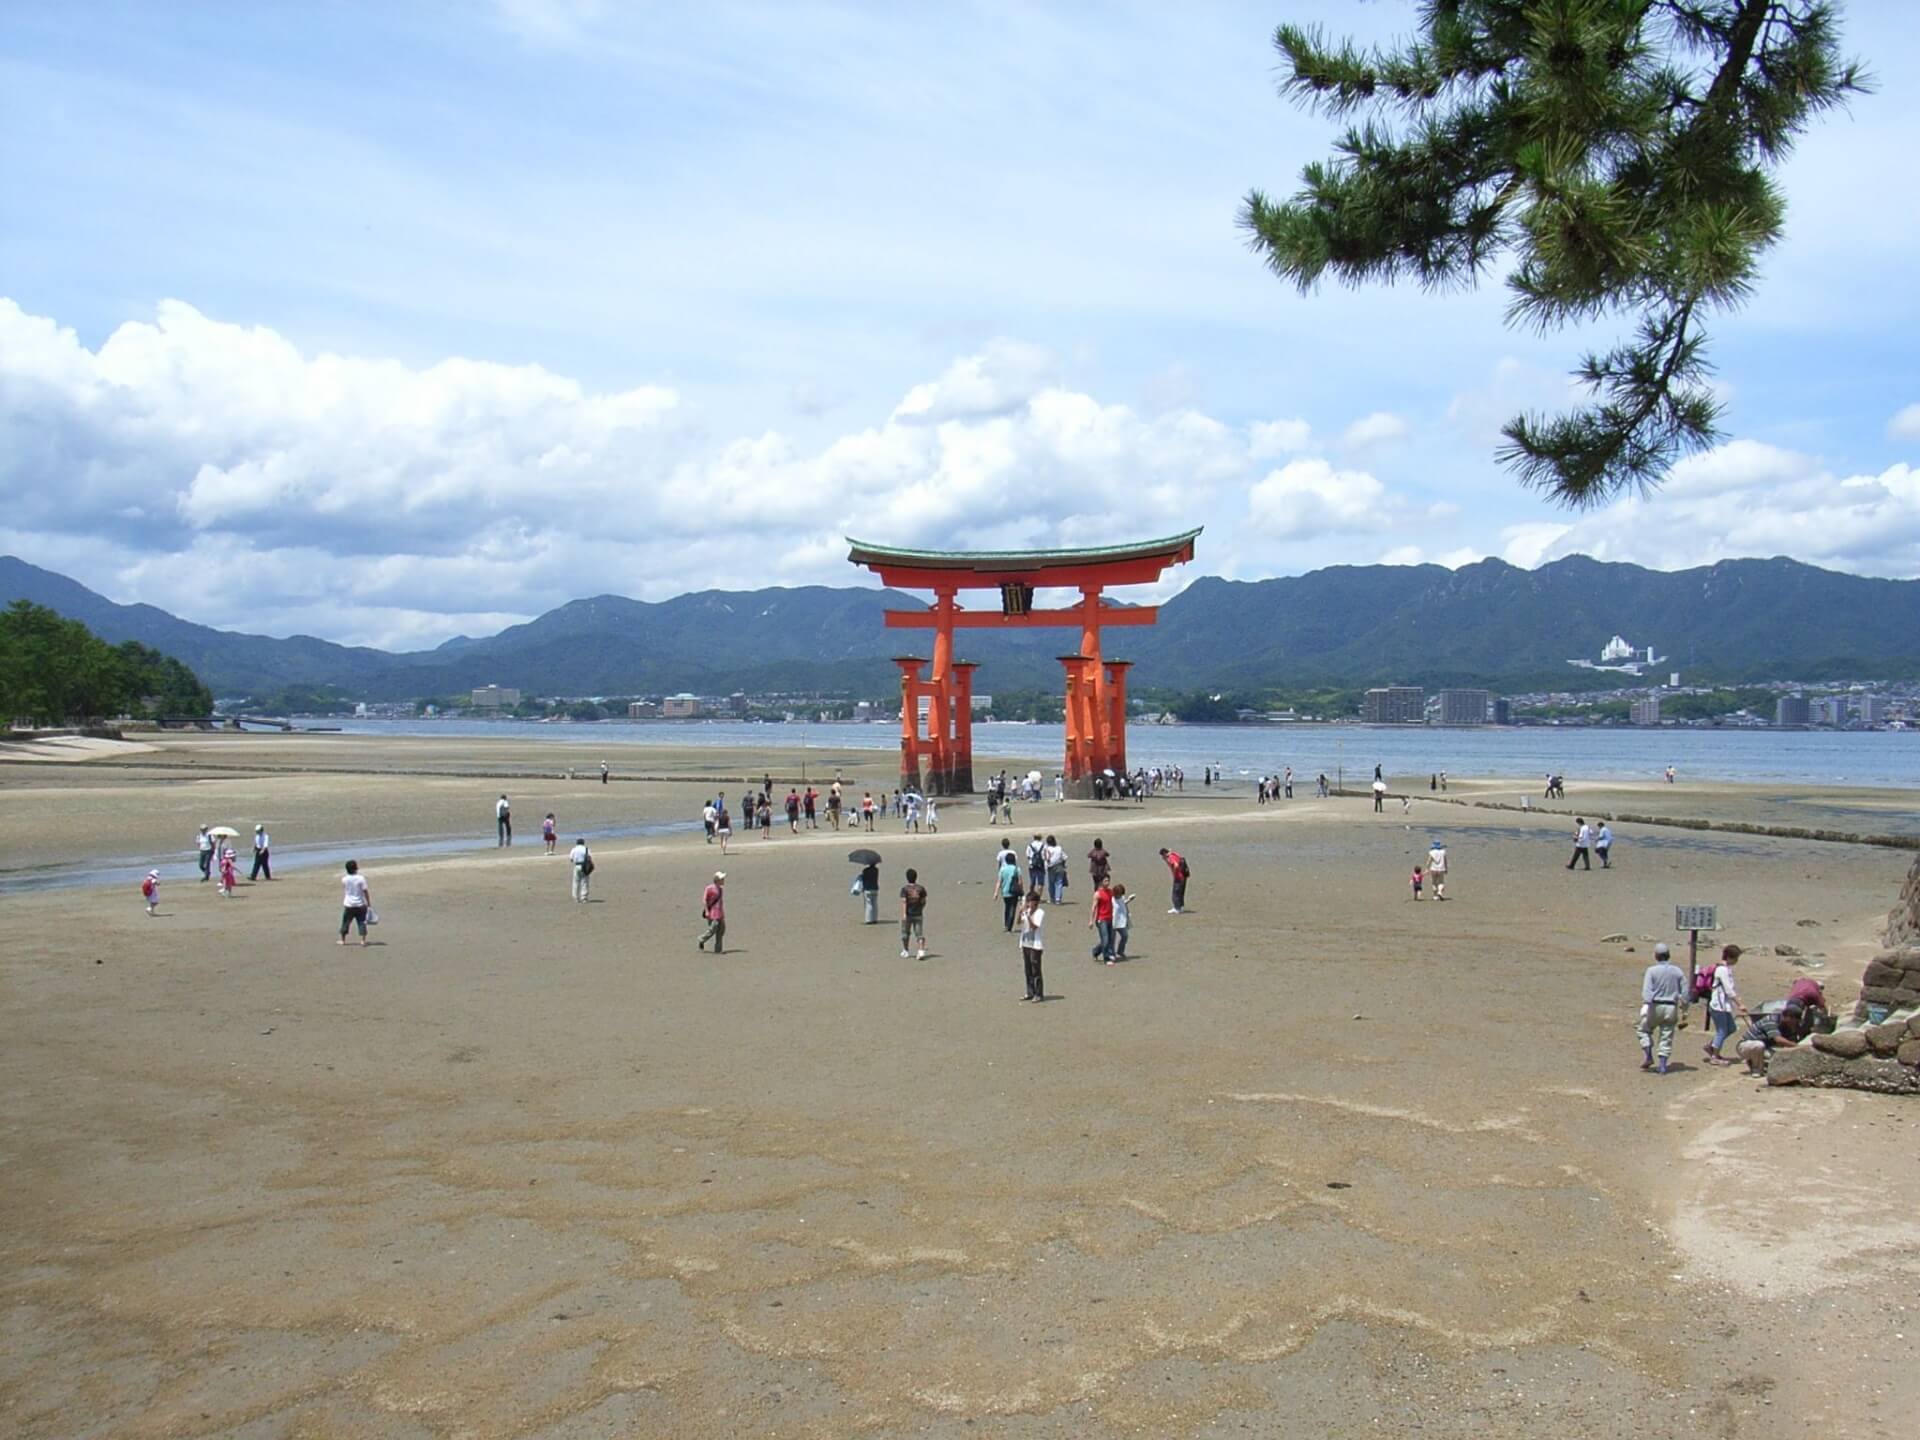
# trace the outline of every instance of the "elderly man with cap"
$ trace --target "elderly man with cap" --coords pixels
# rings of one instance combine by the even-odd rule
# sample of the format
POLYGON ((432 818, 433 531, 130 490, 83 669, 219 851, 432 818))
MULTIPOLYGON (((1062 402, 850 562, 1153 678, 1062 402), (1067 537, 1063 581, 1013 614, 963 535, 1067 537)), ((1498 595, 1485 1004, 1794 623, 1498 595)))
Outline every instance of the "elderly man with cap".
POLYGON ((724 885, 727 877, 725 871, 716 871, 703 893, 701 917, 707 922, 707 928, 696 947, 703 951, 709 939, 714 943, 714 954, 723 953, 723 941, 726 927, 724 905, 724 885))
POLYGON ((1644 971, 1638 1032, 1643 1053, 1642 1070, 1656 1069, 1662 1074, 1667 1072, 1675 1035, 1686 1001, 1687 978, 1684 972, 1672 961, 1668 944, 1656 944, 1654 962, 1644 971))
POLYGON ((252 836, 253 864, 249 878, 250 882, 261 879, 272 880, 270 865, 270 838, 263 823, 257 823, 252 836))

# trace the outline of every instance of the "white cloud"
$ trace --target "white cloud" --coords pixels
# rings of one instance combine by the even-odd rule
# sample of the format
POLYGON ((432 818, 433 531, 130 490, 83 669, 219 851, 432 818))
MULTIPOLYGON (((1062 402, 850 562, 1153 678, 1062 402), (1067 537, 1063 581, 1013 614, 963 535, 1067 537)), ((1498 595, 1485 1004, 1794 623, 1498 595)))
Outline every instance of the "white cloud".
POLYGON ((1873 474, 1838 476, 1811 457, 1756 442, 1734 441, 1681 463, 1669 485, 1647 497, 1630 497, 1566 525, 1517 525, 1505 533, 1507 559, 1529 565, 1575 553, 1669 570, 1707 564, 1729 557, 1785 555, 1832 568, 1866 574, 1902 577, 1920 573, 1920 471, 1902 463, 1873 474))
POLYGON ((1256 459, 1267 459, 1308 449, 1311 443, 1312 435, 1310 424, 1302 419, 1284 419, 1271 421, 1256 422, 1249 427, 1249 446, 1252 457, 1256 459))
POLYGON ((1045 348, 1007 339, 995 339, 980 353, 955 360, 937 380, 914 386, 895 409, 893 419, 929 422, 1002 414, 1023 404, 1049 383, 1056 369, 1052 355, 1045 348))
POLYGON ((1384 485, 1372 475, 1362 471, 1336 470, 1322 458, 1310 457, 1293 461, 1263 477, 1249 492, 1248 519, 1256 529, 1276 539, 1305 539, 1339 530, 1385 529, 1393 520, 1384 485))
POLYGON ((223 324, 171 300, 90 352, 73 333, 0 300, 0 481, 11 498, 8 543, 29 557, 54 556, 114 598, 148 600, 205 623, 298 629, 366 643, 423 643, 530 615, 569 598, 608 591, 653 599, 695 589, 860 580, 845 564, 842 536, 939 545, 1093 544, 1193 525, 1220 486, 1239 487, 1254 472, 1245 434, 1193 409, 1152 416, 1041 382, 1052 363, 1039 348, 1005 340, 951 363, 903 415, 811 445, 774 430, 715 440, 669 387, 598 391, 540 368, 451 359, 427 366, 331 354, 309 356, 274 331, 223 324), (249 599, 244 617, 222 601, 235 583, 249 599))
POLYGON ((1920 440, 1920 402, 1906 406, 1890 419, 1887 426, 1888 437, 1896 439, 1920 440))
POLYGON ((1406 565, 1435 564, 1450 569, 1457 569, 1465 565, 1476 563, 1485 557, 1481 552, 1471 547, 1459 547, 1430 555, 1419 545, 1402 545, 1390 549, 1381 555, 1377 563, 1385 565, 1406 565))
POLYGON ((1351 450, 1364 450, 1404 439, 1409 432, 1407 423, 1400 417, 1389 412, 1377 411, 1351 423, 1342 434, 1342 445, 1351 450))

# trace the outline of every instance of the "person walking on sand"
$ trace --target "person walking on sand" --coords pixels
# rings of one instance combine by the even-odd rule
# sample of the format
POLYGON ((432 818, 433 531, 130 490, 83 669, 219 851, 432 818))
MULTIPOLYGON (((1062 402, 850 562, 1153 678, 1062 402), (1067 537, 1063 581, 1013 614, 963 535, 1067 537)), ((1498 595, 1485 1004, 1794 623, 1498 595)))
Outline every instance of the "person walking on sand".
POLYGON ((1573 853, 1565 868, 1571 871, 1578 864, 1587 870, 1591 870, 1590 852, 1593 842, 1593 830, 1582 818, 1576 817, 1576 830, 1573 853))
POLYGON ((925 825, 928 833, 938 833, 939 829, 937 798, 928 795, 925 805, 925 825))
POLYGON ((697 949, 704 951, 709 939, 713 942, 713 954, 724 954, 724 938, 726 927, 724 904, 724 887, 727 877, 725 871, 716 871, 702 893, 701 915, 706 924, 706 930, 697 942, 697 949))
POLYGON ((511 807, 506 794, 501 794, 496 804, 496 818, 497 848, 510 846, 512 842, 511 807))
POLYGON ((905 872, 905 882, 899 893, 901 904, 901 958, 908 958, 910 947, 917 950, 914 958, 923 961, 926 957, 926 943, 924 931, 924 913, 928 897, 927 888, 919 883, 916 869, 908 868, 905 872))
POLYGON ((1088 928, 1097 934, 1090 953, 1092 957, 1112 966, 1115 962, 1115 943, 1113 925, 1113 898, 1111 890, 1104 878, 1097 882, 1090 910, 1088 928))
POLYGON ((1735 1062, 1723 1054, 1724 1046, 1733 1034, 1737 1020, 1750 1018, 1749 1012, 1740 1000, 1733 970, 1743 952, 1736 943, 1724 946, 1718 963, 1712 967, 1708 1007, 1708 1015, 1712 1033, 1704 1048, 1707 1062, 1716 1065, 1731 1065, 1735 1062))
POLYGON ((608 784, 610 773, 609 766, 607 762, 602 761, 600 764, 600 778, 603 785, 608 784))
POLYGON ((1044 871, 1050 903, 1057 905, 1062 902, 1067 886, 1067 856, 1063 846, 1059 845, 1055 836, 1047 835, 1043 852, 1044 871))
POLYGON ((842 783, 837 779, 830 787, 827 799, 828 816, 832 829, 837 832, 840 828, 843 800, 842 783))
POLYGON ((800 834, 800 820, 801 798, 797 790, 791 787, 784 803, 784 807, 791 834, 800 834))
POLYGON ((347 860, 342 881, 343 888, 342 907, 338 944, 345 947, 350 927, 357 926, 360 944, 364 949, 368 944, 367 929, 371 908, 370 890, 365 877, 360 874, 357 860, 347 860))
POLYGON ((1387 792, 1387 786, 1383 779, 1377 776, 1372 783, 1372 792, 1374 813, 1384 813, 1384 802, 1387 792))
POLYGON ((861 806, 861 822, 867 832, 871 833, 874 828, 876 805, 871 791, 865 791, 863 795, 861 806))
POLYGON ((1027 891, 1018 906, 1019 943, 1025 975, 1025 992, 1022 1002, 1040 1002, 1045 1000, 1042 969, 1044 952, 1044 924, 1046 916, 1043 891, 1037 885, 1027 891))
POLYGON ((873 861, 863 867, 859 876, 859 885, 863 903, 863 923, 869 925, 878 924, 877 905, 880 881, 879 876, 879 861, 873 861))
POLYGON ((219 892, 223 898, 232 898, 237 882, 237 857, 231 845, 222 846, 219 862, 219 892))
POLYGON ((1594 852, 1599 858, 1603 869, 1610 869, 1610 851, 1612 843, 1612 835, 1609 824, 1603 820, 1595 836, 1594 843, 1594 852))
POLYGON ((1656 1069, 1661 1074, 1667 1073, 1675 1035, 1685 1003, 1686 975, 1672 962, 1668 945, 1663 942, 1656 945, 1654 961, 1643 974, 1642 1001, 1638 1031, 1643 1057, 1642 1070, 1656 1069))
POLYGON ((758 798, 757 803, 758 816, 762 840, 772 837, 773 804, 769 794, 763 792, 758 798))
POLYGON ((1025 853, 1028 888, 1045 887, 1046 865, 1045 857, 1046 841, 1039 832, 1035 832, 1025 847, 1025 853))
POLYGON ((1431 841, 1426 863, 1427 874, 1432 887, 1434 900, 1445 901, 1449 862, 1449 857, 1443 842, 1437 838, 1431 841))
POLYGON ((250 883, 263 878, 270 882, 272 878, 270 864, 270 838, 263 823, 257 823, 252 838, 253 861, 249 879, 250 883))
MULTIPOLYGON (((557 854, 557 822, 553 812, 547 812, 542 821, 542 837, 545 854, 549 856, 557 854)), ((712 835, 711 811, 709 806, 707 825, 708 840, 710 844, 712 835)))
POLYGON ((151 917, 157 915, 160 885, 160 878, 158 870, 149 870, 143 880, 141 886, 141 892, 145 903, 147 916, 151 917))
POLYGON ((579 903, 588 903, 590 890, 590 878, 594 868, 594 861, 584 837, 579 837, 570 853, 572 876, 572 898, 579 903))
POLYGON ((1171 875, 1171 903, 1168 913, 1175 915, 1184 914, 1186 889, 1191 871, 1187 861, 1181 854, 1162 846, 1158 853, 1168 867, 1171 875))
POLYGON ((731 819, 722 796, 716 812, 715 827, 723 856, 727 854, 732 832, 731 819))
MULTIPOLYGON (((1018 862, 1012 851, 1003 846, 997 856, 996 891, 1003 903, 1003 922, 1005 930, 1011 934, 1014 928, 1022 896, 1021 874, 1018 862)), ((1037 892, 1040 888, 1037 883, 1030 887, 1037 892)))
POLYGON ((1113 882, 1110 887, 1113 900, 1113 919, 1115 946, 1114 953, 1115 959, 1126 959, 1130 926, 1130 903, 1127 888, 1123 883, 1113 882))
POLYGON ((1422 898, 1422 891, 1424 875, 1421 867, 1417 862, 1411 874, 1410 882, 1413 900, 1419 902, 1422 898))
POLYGON ((199 868, 202 883, 208 882, 211 878, 215 852, 215 842, 210 832, 210 827, 204 824, 199 829, 196 841, 199 868))
POLYGON ((802 795, 803 811, 806 829, 817 830, 817 813, 818 791, 810 784, 802 795))
POLYGON ((1097 887, 1109 880, 1111 872, 1111 856, 1104 846, 1102 839, 1096 837, 1087 857, 1091 882, 1097 887))

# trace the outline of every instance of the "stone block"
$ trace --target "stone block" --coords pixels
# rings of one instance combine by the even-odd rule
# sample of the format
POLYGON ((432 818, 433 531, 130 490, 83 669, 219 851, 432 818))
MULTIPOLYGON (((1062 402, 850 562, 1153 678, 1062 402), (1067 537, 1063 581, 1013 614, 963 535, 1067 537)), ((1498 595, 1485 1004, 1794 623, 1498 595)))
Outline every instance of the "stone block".
POLYGON ((1906 1021, 1906 1030, 1909 1037, 1920 1038, 1920 1013, 1916 1013, 1906 1021))
POLYGON ((1825 1088, 1850 1088, 1890 1094, 1920 1095, 1920 1069, 1890 1059, 1841 1057, 1803 1046, 1773 1051, 1768 1061, 1767 1082, 1779 1086, 1802 1085, 1825 1088))
POLYGON ((1865 1036, 1868 1048, 1876 1056, 1885 1057, 1894 1055, 1906 1037, 1906 1027, 1904 1022, 1889 1022, 1867 1026, 1861 1033, 1865 1036))
POLYGON ((1814 1048, 1824 1053, 1845 1059, 1858 1058, 1867 1054, 1870 1047, 1865 1031, 1855 1029, 1842 1029, 1830 1034, 1816 1034, 1811 1038, 1814 1048))
POLYGON ((1882 959, 1878 959, 1868 964, 1862 976, 1862 985, 1866 987, 1897 988, 1903 980, 1905 972, 1896 968, 1882 959))
POLYGON ((1896 1058, 1900 1063, 1910 1066, 1920 1067, 1920 1038, 1911 1038, 1904 1041, 1896 1052, 1896 1058))

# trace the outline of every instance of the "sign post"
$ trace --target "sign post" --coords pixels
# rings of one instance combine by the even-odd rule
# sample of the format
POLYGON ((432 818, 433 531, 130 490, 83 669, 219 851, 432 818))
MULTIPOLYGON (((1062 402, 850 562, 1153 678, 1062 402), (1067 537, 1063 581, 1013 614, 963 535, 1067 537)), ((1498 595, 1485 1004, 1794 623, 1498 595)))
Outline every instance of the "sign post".
POLYGON ((1693 993, 1697 964, 1698 937, 1702 930, 1712 931, 1718 929, 1716 904, 1676 904, 1675 919, 1675 930, 1689 932, 1689 942, 1687 970, 1689 997, 1693 993))

